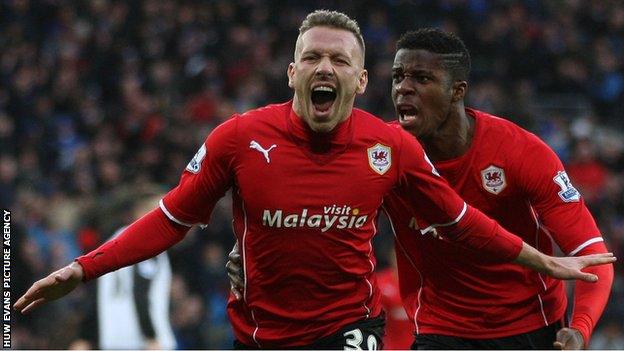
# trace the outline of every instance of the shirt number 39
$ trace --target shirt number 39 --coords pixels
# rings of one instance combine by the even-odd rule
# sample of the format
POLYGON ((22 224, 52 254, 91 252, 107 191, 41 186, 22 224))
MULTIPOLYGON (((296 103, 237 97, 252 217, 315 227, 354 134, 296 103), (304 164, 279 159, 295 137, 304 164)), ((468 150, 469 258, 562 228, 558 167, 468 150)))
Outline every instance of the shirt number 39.
POLYGON ((366 339, 366 344, 367 348, 365 349, 362 348, 362 344, 364 340, 364 336, 361 330, 359 329, 354 329, 344 333, 343 336, 345 336, 345 343, 344 350, 352 351, 359 350, 378 350, 378 343, 377 339, 375 335, 369 334, 366 339))

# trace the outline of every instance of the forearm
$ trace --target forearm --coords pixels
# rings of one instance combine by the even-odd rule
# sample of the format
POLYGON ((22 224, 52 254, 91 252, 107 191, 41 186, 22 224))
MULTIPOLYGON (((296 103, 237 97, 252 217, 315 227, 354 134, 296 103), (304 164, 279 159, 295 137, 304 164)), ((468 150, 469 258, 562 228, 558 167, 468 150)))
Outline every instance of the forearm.
POLYGON ((538 272, 548 274, 550 269, 548 260, 544 259, 547 257, 536 249, 524 242, 523 243, 522 249, 518 255, 513 261, 513 262, 518 264, 532 269, 538 272))
POLYGON ((508 262, 514 260, 519 254, 523 248, 523 243, 522 239, 506 230, 495 221, 488 217, 478 210, 469 206, 464 216, 449 232, 445 232, 444 236, 460 245, 470 249, 479 251, 482 254, 501 262, 508 262))
POLYGON ((457 242, 461 245, 478 251, 483 254, 503 262, 512 262, 551 276, 557 276, 563 279, 569 279, 573 278, 572 271, 569 271, 565 263, 555 260, 551 257, 542 253, 528 244, 522 241, 522 239, 506 230, 496 222, 477 210, 469 207, 465 217, 457 226, 461 230, 459 234, 455 232, 453 240, 457 242))
POLYGON ((89 253, 76 259, 83 269, 84 273, 83 281, 87 281, 123 267, 131 265, 157 255, 182 240, 189 228, 175 224, 168 220, 161 210, 157 208, 144 216, 126 228, 122 234, 89 253))
MULTIPOLYGON (((597 266, 585 269, 587 271, 596 274, 599 278, 597 283, 576 282, 574 297, 574 308, 571 320, 570 327, 579 331, 582 335, 585 342, 585 347, 588 344, 594 328, 600 317, 607 303, 611 289, 614 274, 613 265, 609 265, 597 266)), ((577 256, 598 253, 607 253, 604 243, 597 243, 580 252, 577 256)))

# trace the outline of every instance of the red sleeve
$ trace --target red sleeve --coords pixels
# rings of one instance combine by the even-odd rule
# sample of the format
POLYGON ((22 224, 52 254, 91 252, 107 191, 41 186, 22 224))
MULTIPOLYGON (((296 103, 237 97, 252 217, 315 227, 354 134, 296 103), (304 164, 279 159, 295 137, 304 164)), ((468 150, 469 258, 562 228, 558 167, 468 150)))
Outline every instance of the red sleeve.
POLYGON ((134 264, 157 255, 182 240, 189 228, 175 224, 167 219, 160 209, 155 209, 144 216, 126 228, 123 233, 89 253, 76 259, 85 272, 84 281, 90 280, 120 268, 134 264))
POLYGON ((232 186, 234 177, 234 165, 237 142, 236 136, 237 132, 238 116, 236 116, 217 127, 209 136, 185 169, 177 187, 171 190, 160 203, 160 207, 170 220, 182 225, 191 226, 195 224, 205 224, 209 222, 210 216, 215 204, 226 192, 232 186))
POLYGON ((522 193, 529 198, 541 225, 547 229, 554 240, 565 254, 574 255, 586 245, 593 242, 602 241, 600 232, 581 195, 573 185, 567 175, 561 162, 551 149, 534 135, 530 135, 525 144, 525 149, 517 158, 522 161, 517 172, 513 172, 511 176, 517 178, 516 182, 520 185, 522 193))
MULTIPOLYGON (((587 347, 594 328, 600 317, 607 303, 611 289, 614 273, 613 264, 588 267, 583 270, 597 275, 599 279, 596 283, 590 283, 576 280, 574 294, 574 307, 571 320, 570 327, 579 330, 583 336, 585 343, 585 347, 587 347)), ((582 249, 576 256, 586 255, 600 253, 606 253, 607 249, 603 242, 599 242, 582 249)))
POLYGON ((474 207, 467 206, 466 215, 456 224, 442 229, 440 235, 447 239, 449 239, 468 249, 477 250, 484 255, 492 258, 500 262, 509 262, 514 260, 519 254, 523 246, 523 242, 521 238, 511 233, 498 224, 499 223, 490 218, 474 207))
POLYGON ((468 206, 463 200, 438 173, 427 157, 419 143, 412 136, 401 131, 402 143, 399 158, 400 175, 399 184, 401 191, 396 192, 404 194, 417 218, 421 233, 426 233, 433 230, 443 231, 442 236, 467 248, 479 250, 483 253, 504 262, 510 261, 516 258, 520 252, 523 244, 520 238, 508 232, 497 223, 475 208, 468 206))
MULTIPOLYGON (((518 159, 522 160, 518 172, 514 173, 521 185, 523 193, 527 194, 541 224, 546 228, 553 239, 563 252, 569 255, 576 256, 607 252, 603 239, 593 218, 586 206, 582 197, 569 179, 561 162, 553 151, 543 141, 531 134, 525 145, 523 153, 518 159)), ((575 286, 574 303, 574 310, 571 321, 571 327, 580 331, 587 346, 593 330, 607 303, 613 279, 613 265, 602 265, 588 268, 584 270, 595 274, 599 277, 598 282, 592 283, 577 281, 575 286)))

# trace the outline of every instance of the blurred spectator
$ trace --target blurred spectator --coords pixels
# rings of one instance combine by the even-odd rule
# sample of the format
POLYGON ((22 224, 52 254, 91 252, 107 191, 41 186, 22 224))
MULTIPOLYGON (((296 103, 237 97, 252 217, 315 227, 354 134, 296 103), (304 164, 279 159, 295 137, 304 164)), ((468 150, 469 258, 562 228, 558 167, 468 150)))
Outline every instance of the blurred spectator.
POLYGON ((588 139, 581 139, 576 142, 573 156, 566 168, 569 176, 573 182, 577 186, 590 206, 605 197, 606 185, 609 175, 605 165, 597 159, 595 147, 588 139))
MULTIPOLYGON (((165 252, 155 257, 132 266, 126 267, 98 279, 97 304, 97 312, 99 336, 99 349, 174 349, 176 345, 169 317, 169 304, 171 284, 171 269, 167 253, 165 252)), ((138 218, 156 206, 162 195, 145 197, 137 194, 132 207, 133 217, 138 218)), ((115 235, 123 231, 122 227, 115 235)))
POLYGON ((621 346, 624 345, 624 335, 622 335, 622 330, 621 326, 617 322, 611 321, 605 326, 602 331, 595 336, 592 341, 591 349, 610 350, 621 349, 621 346))

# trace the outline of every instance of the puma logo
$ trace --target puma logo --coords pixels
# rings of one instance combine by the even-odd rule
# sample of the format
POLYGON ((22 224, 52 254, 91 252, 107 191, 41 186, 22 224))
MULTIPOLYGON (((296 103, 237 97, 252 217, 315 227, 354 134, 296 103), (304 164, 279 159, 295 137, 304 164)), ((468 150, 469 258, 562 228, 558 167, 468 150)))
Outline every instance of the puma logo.
POLYGON ((253 140, 252 140, 249 147, 258 151, 262 153, 266 159, 267 163, 270 163, 269 152, 274 148, 278 146, 275 144, 271 145, 268 149, 264 149, 259 143, 253 140))

